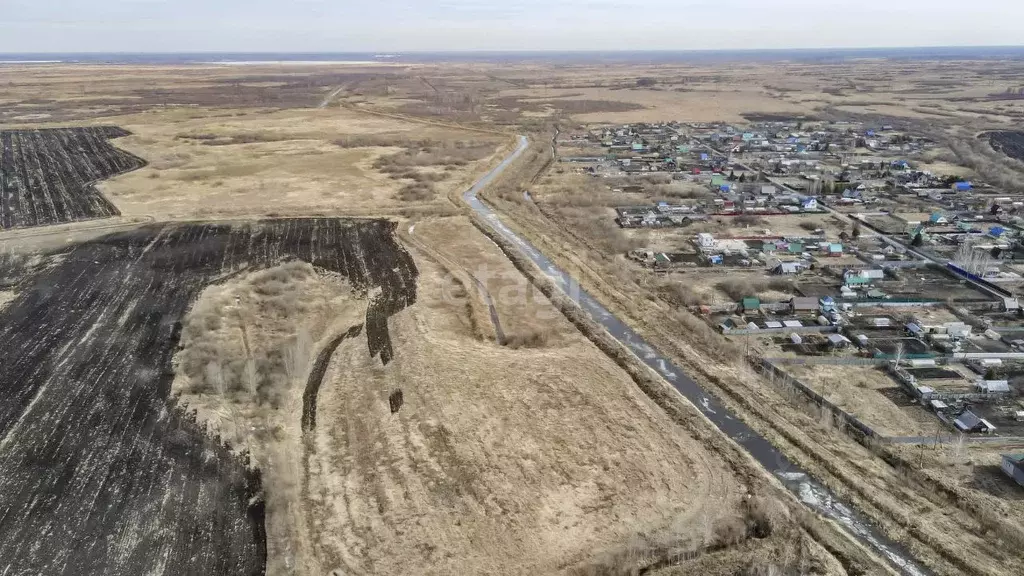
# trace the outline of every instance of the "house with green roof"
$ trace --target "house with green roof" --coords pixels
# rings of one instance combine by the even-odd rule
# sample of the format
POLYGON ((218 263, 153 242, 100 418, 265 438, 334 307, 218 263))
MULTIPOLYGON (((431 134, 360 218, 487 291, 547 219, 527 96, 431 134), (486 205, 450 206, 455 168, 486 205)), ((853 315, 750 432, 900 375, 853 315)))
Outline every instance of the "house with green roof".
POLYGON ((759 298, 753 297, 744 297, 741 302, 742 308, 744 312, 752 312, 759 311, 761 307, 761 302, 759 298))

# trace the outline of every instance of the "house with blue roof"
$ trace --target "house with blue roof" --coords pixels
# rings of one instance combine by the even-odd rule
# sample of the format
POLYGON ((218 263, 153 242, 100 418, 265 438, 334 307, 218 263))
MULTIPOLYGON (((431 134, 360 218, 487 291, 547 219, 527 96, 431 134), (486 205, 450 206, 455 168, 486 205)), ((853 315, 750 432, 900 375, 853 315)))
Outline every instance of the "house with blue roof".
POLYGON ((836 304, 834 299, 830 296, 826 296, 819 299, 819 309, 824 313, 836 310, 836 304))
POLYGON ((965 181, 960 182, 953 183, 953 190, 960 192, 964 192, 971 191, 973 187, 971 182, 965 181))

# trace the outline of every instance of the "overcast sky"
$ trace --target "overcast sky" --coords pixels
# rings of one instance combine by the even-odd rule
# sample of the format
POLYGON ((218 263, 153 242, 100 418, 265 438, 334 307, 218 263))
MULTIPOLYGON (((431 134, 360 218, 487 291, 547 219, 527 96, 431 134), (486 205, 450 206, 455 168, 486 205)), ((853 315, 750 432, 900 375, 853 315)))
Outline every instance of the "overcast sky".
POLYGON ((608 50, 863 47, 991 45, 1024 45, 1024 0, 394 0, 0 0, 0 52, 47 52, 314 51, 515 50, 608 50))

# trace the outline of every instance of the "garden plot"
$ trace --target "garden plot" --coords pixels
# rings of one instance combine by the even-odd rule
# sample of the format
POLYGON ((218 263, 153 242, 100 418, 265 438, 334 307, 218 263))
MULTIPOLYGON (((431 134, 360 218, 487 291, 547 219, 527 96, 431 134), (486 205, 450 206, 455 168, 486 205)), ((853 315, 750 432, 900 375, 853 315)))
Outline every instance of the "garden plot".
POLYGON ((120 215, 117 208, 96 190, 94 182, 143 167, 146 162, 111 145, 108 140, 127 136, 128 132, 115 127, 80 128, 0 131, 0 229, 46 225, 120 215))
MULTIPOLYGON (((0 574, 263 574, 267 552, 260 476, 238 456, 171 400, 172 362, 186 310, 207 285, 296 258, 340 277, 366 297, 364 355, 389 362, 394 356, 387 318, 415 301, 417 270, 410 256, 393 240, 394 223, 376 220, 296 219, 233 226, 212 224, 154 225, 79 244, 20 284, 20 293, 0 314, 0 519, 0 574)), ((268 365, 255 370, 253 386, 270 400, 274 385, 268 365)))

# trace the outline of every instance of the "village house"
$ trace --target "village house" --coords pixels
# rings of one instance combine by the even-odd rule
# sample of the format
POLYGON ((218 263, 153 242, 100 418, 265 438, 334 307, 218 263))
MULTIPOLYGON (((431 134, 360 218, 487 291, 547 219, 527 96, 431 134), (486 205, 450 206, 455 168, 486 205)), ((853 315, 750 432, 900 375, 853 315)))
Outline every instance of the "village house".
POLYGON ((1002 456, 1002 461, 1001 468, 1003 472, 1020 486, 1024 487, 1024 454, 1007 454, 1002 456))

